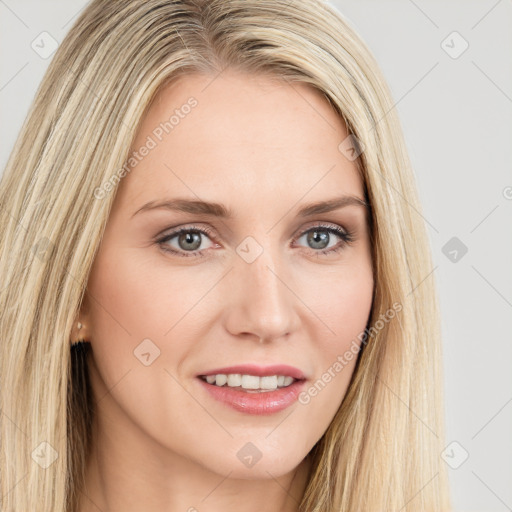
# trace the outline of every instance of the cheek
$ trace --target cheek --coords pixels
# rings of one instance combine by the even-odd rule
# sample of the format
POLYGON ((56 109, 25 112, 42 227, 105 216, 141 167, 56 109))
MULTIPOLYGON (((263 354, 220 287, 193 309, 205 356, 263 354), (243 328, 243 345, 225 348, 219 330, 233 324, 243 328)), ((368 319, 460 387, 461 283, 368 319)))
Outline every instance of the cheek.
MULTIPOLYGON (((374 283, 370 259, 365 257, 359 258, 354 258, 354 262, 350 261, 329 272, 321 272, 312 277, 311 273, 304 273, 305 277, 301 281, 302 296, 309 307, 318 319, 321 332, 310 333, 312 340, 321 345, 321 353, 330 358, 361 332, 366 328, 372 305, 374 283)), ((324 357, 324 363, 329 361, 324 357)))
POLYGON ((370 275, 361 276, 353 275, 351 277, 341 280, 332 280, 325 292, 320 298, 319 314, 329 329, 330 336, 323 338, 326 346, 336 350, 340 348, 346 343, 347 339, 355 336, 365 329, 371 309, 373 290, 373 282, 370 275))
POLYGON ((115 253, 100 253, 91 272, 88 289, 92 299, 90 303, 91 341, 94 363, 90 365, 93 389, 103 417, 109 419, 110 425, 121 425, 126 418, 163 444, 169 444, 169 438, 164 437, 169 433, 177 446, 185 446, 191 441, 187 437, 190 427, 190 418, 200 418, 210 428, 216 428, 215 424, 175 378, 181 361, 185 360, 190 350, 187 313, 212 284, 205 283, 204 289, 190 284, 190 275, 185 280, 185 273, 173 272, 139 256, 140 250, 121 250, 117 248, 115 253))
POLYGON ((129 348, 132 352, 142 340, 149 338, 160 347, 167 341, 170 334, 205 292, 202 287, 198 287, 198 280, 194 278, 192 283, 190 273, 180 272, 170 268, 163 259, 148 258, 144 253, 148 249, 118 249, 99 254, 91 273, 88 286, 88 290, 92 298, 91 319, 92 336, 98 351, 107 346, 109 351, 115 351, 122 359, 129 348))
POLYGON ((153 394, 148 376, 155 373, 165 355, 163 348, 163 335, 173 324, 177 293, 171 290, 163 294, 162 275, 157 283, 156 272, 143 265, 136 251, 118 248, 100 251, 92 269, 88 285, 91 306, 90 313, 91 343, 95 366, 94 382, 96 393, 102 395, 111 388, 122 390, 124 397, 128 388, 131 398, 130 407, 144 411, 144 396, 147 401, 153 394))
POLYGON ((311 308, 319 319, 319 323, 322 334, 311 335, 311 339, 315 341, 315 351, 318 356, 318 365, 315 378, 300 396, 299 402, 314 412, 317 423, 325 426, 335 414, 343 399, 350 382, 359 354, 362 336, 367 326, 371 310, 374 284, 369 260, 367 264, 351 265, 331 275, 330 279, 323 279, 321 283, 316 280, 317 290, 309 293, 311 308))

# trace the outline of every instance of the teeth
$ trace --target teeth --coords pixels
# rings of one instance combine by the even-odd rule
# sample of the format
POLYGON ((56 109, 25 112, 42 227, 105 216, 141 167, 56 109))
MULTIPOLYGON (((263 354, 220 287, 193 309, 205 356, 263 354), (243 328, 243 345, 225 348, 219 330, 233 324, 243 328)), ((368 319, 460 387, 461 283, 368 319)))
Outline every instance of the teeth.
POLYGON ((227 383, 227 376, 223 374, 218 374, 220 375, 216 375, 216 382, 215 382, 217 386, 222 386, 227 383))
POLYGON ((241 374, 231 374, 227 375, 227 383, 228 387, 240 387, 242 383, 242 378, 241 374))
POLYGON ((293 383, 295 379, 289 376, 278 375, 270 376, 265 376, 261 377, 257 376, 242 374, 219 374, 215 375, 209 375, 203 378, 207 383, 219 386, 223 386, 246 389, 249 390, 275 390, 279 388, 286 387, 293 383))
POLYGON ((288 376, 286 376, 284 380, 284 386, 288 386, 293 382, 293 378, 288 376))
MULTIPOLYGON (((257 376, 247 375, 243 375, 241 378, 240 386, 241 385, 243 389, 259 389, 260 387, 260 378, 257 376)), ((228 384, 229 386, 229 382, 228 380, 228 384)))
POLYGON ((277 376, 262 376, 264 377, 260 377, 260 385, 261 389, 277 389, 277 376))

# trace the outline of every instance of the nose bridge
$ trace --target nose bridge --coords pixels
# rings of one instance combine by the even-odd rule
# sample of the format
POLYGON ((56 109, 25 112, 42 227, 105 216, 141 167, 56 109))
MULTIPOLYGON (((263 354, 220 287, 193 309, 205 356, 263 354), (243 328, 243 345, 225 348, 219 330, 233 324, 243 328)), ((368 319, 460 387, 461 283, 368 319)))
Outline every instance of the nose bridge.
POLYGON ((285 283, 290 279, 283 253, 277 245, 272 243, 270 236, 260 237, 262 243, 254 239, 244 242, 238 247, 233 278, 240 281, 233 286, 237 291, 232 306, 235 310, 233 314, 237 326, 235 330, 239 332, 250 332, 262 338, 270 339, 286 335, 294 328, 297 314, 295 310, 295 298, 289 287, 293 289, 291 283, 285 283), (251 258, 246 256, 253 250, 251 258))

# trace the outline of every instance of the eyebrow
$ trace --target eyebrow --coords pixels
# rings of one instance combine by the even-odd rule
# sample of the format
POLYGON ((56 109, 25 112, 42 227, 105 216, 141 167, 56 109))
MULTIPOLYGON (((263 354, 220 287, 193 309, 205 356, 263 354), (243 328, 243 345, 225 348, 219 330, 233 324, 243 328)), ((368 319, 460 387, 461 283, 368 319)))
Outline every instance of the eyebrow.
MULTIPOLYGON (((198 200, 192 200, 181 198, 177 198, 158 201, 151 201, 145 204, 132 214, 132 218, 139 213, 160 209, 183 212, 186 213, 211 216, 226 219, 232 219, 234 216, 233 212, 223 204, 198 200)), ((355 196, 349 195, 345 195, 340 197, 318 202, 308 204, 302 207, 296 214, 300 217, 305 217, 330 212, 351 205, 362 206, 369 209, 369 205, 365 200, 355 196)))

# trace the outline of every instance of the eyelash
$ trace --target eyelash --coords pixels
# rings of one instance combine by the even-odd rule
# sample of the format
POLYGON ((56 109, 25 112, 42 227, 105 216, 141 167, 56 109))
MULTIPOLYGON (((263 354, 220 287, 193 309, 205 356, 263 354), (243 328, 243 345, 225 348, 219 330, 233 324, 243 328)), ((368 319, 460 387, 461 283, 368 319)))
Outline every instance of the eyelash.
MULTIPOLYGON (((195 232, 206 235, 213 240, 214 238, 212 230, 206 227, 199 227, 191 225, 179 229, 155 241, 165 252, 171 253, 180 257, 204 257, 205 250, 201 250, 192 252, 186 251, 178 251, 170 248, 164 244, 177 236, 184 233, 195 232)), ((294 241, 299 239, 306 234, 312 231, 319 230, 326 231, 331 234, 335 234, 341 238, 341 243, 333 248, 325 249, 316 251, 312 249, 317 255, 333 254, 338 252, 354 242, 353 232, 343 230, 340 228, 327 225, 319 224, 308 229, 301 233, 294 241)))

